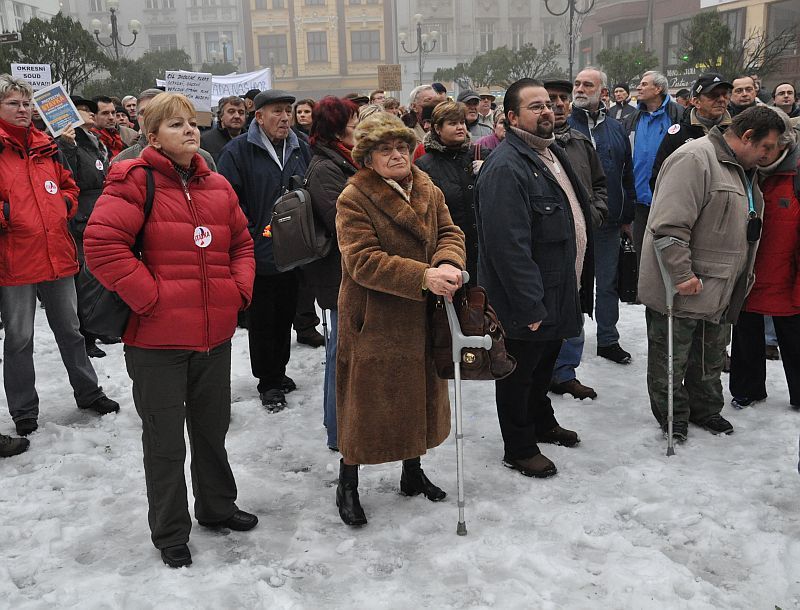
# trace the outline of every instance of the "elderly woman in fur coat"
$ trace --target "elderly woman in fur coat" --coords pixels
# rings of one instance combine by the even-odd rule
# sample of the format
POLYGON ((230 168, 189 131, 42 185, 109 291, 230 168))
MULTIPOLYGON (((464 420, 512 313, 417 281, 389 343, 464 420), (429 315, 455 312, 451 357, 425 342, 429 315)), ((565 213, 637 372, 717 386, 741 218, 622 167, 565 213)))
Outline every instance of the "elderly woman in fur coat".
POLYGON ((411 165, 411 153, 416 143, 415 134, 389 113, 378 113, 358 124, 352 156, 363 167, 351 179, 337 201, 336 224, 343 274, 338 303, 337 404, 338 440, 342 457, 336 501, 341 519, 348 525, 364 525, 367 521, 358 496, 358 464, 375 464, 403 460, 400 491, 407 495, 422 494, 431 501, 441 501, 447 494, 428 479, 420 467, 420 456, 446 439, 450 430, 450 408, 446 381, 437 378, 427 338, 427 301, 429 292, 450 299, 460 286, 466 257, 463 232, 453 223, 442 193, 424 173, 411 165))

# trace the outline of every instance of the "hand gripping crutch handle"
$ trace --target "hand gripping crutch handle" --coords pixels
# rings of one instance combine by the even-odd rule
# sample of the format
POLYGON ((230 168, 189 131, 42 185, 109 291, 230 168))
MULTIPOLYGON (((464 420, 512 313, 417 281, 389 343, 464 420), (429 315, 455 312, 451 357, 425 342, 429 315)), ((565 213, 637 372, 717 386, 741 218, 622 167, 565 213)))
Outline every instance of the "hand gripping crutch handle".
MULTIPOLYGON (((479 336, 465 336, 462 332, 454 305, 448 300, 444 299, 452 341, 452 357, 454 365, 456 447, 457 459, 457 476, 459 520, 457 526, 457 534, 463 536, 467 534, 464 512, 465 506, 464 481, 463 447, 462 410, 461 375, 460 361, 462 348, 479 348, 490 349, 493 341, 489 335, 479 336)), ((465 285, 469 280, 469 274, 462 270, 463 281, 465 285)))

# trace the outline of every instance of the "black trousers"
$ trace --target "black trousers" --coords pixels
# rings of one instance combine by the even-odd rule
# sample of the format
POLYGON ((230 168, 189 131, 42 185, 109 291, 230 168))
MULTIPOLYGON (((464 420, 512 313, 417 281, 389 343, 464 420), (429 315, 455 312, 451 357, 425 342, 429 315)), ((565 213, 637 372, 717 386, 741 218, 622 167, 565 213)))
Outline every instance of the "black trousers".
POLYGON ((230 377, 231 365, 231 345, 228 341, 207 353, 184 350, 148 349, 125 346, 126 369, 132 381, 134 403, 142 422, 142 437, 148 504, 148 518, 153 544, 159 549, 188 542, 192 524, 188 509, 184 465, 186 454, 184 439, 184 422, 188 433, 191 452, 191 471, 195 515, 198 521, 219 522, 231 517, 236 510, 237 489, 225 448, 225 438, 229 427, 231 403, 230 377))
MULTIPOLYGON (((737 323, 733 328, 733 333, 729 387, 732 396, 736 398, 761 399, 767 397, 766 384, 766 367, 764 325, 764 315, 748 312, 741 312, 737 323)), ((795 407, 800 407, 800 315, 792 316, 773 316, 778 343, 789 392, 790 404, 795 407)))
POLYGON ((320 319, 317 315, 315 307, 315 297, 306 280, 302 270, 298 270, 298 288, 297 303, 293 326, 296 333, 300 336, 314 331, 320 323, 320 319))
POLYGON ((251 369, 253 374, 258 380, 258 392, 262 393, 271 389, 279 389, 290 357, 291 329, 297 306, 298 280, 296 272, 291 271, 274 275, 255 275, 253 297, 248 311, 249 323, 248 329, 251 369))
POLYGON ((633 226, 633 238, 637 259, 637 268, 640 268, 641 258, 641 254, 646 227, 648 221, 650 210, 650 206, 636 202, 634 206, 635 216, 633 226))
POLYGON ((498 417, 505 448, 505 455, 512 459, 525 459, 539 454, 536 435, 537 431, 549 431, 558 425, 548 394, 555 364, 563 342, 559 340, 537 342, 511 339, 505 339, 506 350, 517 360, 517 368, 510 376, 496 382, 496 401, 498 417))

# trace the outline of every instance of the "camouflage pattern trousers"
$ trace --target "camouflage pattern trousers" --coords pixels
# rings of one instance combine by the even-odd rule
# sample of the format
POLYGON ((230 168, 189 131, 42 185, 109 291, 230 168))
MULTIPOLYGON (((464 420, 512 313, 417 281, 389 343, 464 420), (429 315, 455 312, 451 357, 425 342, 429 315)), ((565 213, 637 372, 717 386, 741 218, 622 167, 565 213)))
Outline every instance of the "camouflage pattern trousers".
MULTIPOLYGON (((727 345, 730 338, 730 323, 717 324, 695 319, 673 317, 673 363, 674 421, 689 421, 701 425, 712 416, 720 413, 724 405, 721 380, 727 345)), ((646 312, 648 347, 647 383, 652 413, 662 427, 666 425, 668 396, 668 321, 667 316, 647 307, 646 312)))

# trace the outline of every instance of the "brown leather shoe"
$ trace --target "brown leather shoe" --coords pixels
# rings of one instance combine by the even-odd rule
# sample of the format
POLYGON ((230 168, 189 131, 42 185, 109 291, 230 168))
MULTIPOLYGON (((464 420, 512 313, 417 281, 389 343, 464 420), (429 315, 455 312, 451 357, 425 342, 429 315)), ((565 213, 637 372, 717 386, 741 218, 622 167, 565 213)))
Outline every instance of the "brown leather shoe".
POLYGON ((503 465, 509 468, 517 470, 526 476, 540 478, 546 478, 557 474, 557 469, 553 462, 540 453, 532 457, 520 459, 512 459, 506 456, 503 459, 503 465))
POLYGON ((540 442, 561 445, 567 447, 571 447, 580 443, 580 439, 577 433, 573 431, 565 429, 557 425, 556 427, 544 433, 537 433, 537 441, 540 442))
POLYGON ((593 399, 597 397, 596 391, 592 388, 583 384, 575 378, 561 383, 552 382, 550 386, 550 391, 556 394, 562 395, 566 393, 571 395, 575 398, 582 400, 586 398, 593 399))

